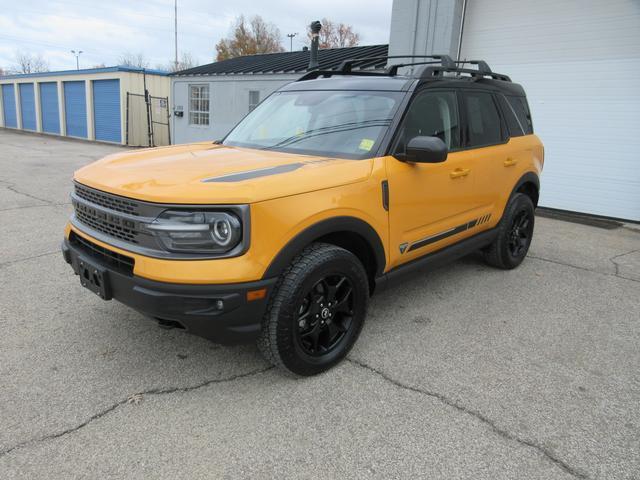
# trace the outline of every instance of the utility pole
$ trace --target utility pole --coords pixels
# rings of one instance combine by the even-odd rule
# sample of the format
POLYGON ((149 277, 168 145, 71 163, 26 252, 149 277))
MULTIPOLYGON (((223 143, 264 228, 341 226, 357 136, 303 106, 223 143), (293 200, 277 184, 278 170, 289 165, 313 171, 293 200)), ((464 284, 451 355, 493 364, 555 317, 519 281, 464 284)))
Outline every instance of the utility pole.
POLYGON ((79 56, 84 52, 80 50, 77 51, 73 50, 71 50, 71 53, 75 55, 76 59, 76 65, 78 71, 79 69, 79 56))
POLYGON ((178 46, 177 25, 177 0, 174 0, 174 35, 175 57, 175 69, 177 72, 178 68, 178 46))
POLYGON ((297 33, 293 33, 285 35, 290 38, 290 51, 292 51, 293 38, 299 34, 297 33))

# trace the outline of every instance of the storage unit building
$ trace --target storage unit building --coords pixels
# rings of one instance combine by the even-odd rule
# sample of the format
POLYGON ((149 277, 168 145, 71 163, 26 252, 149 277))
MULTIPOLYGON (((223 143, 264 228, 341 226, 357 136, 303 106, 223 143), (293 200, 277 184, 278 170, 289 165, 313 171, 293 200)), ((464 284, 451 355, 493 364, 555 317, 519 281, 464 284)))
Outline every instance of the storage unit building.
POLYGON ((15 128, 85 139, 123 144, 127 143, 127 120, 128 97, 135 97, 136 114, 130 116, 130 131, 145 133, 135 136, 145 143, 128 143, 146 145, 148 140, 146 120, 144 94, 145 82, 150 95, 154 97, 152 114, 159 116, 152 121, 166 124, 166 131, 154 136, 153 141, 155 145, 166 145, 169 139, 168 124, 168 100, 164 101, 165 107, 163 111, 157 111, 161 102, 156 99, 169 98, 170 80, 166 73, 154 70, 145 72, 141 69, 120 66, 94 69, 2 76, 0 80, 2 91, 0 98, 0 127, 15 128))
POLYGON ((626 0, 610 0, 606 2, 573 0, 530 0, 514 3, 504 0, 395 0, 392 12, 390 51, 394 54, 421 54, 444 53, 463 59, 483 59, 495 71, 509 75, 514 81, 522 84, 527 92, 535 131, 545 144, 545 158, 540 205, 558 209, 640 221, 640 91, 637 86, 640 75, 640 9, 637 2, 626 0))

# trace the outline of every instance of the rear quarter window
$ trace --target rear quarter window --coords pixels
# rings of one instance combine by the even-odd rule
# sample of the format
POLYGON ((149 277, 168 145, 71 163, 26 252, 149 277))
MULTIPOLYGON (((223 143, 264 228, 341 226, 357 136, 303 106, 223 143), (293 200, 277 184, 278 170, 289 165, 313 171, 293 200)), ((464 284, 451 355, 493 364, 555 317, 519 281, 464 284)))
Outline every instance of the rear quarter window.
POLYGON ((525 135, 525 128, 521 122, 517 117, 516 113, 514 109, 507 100, 504 95, 500 94, 497 97, 499 105, 508 128, 510 137, 514 137, 521 136, 525 135))
POLYGON ((506 96, 506 98, 513 109, 520 123, 524 129, 526 134, 533 134, 533 129, 531 116, 527 101, 525 97, 515 96, 506 96))

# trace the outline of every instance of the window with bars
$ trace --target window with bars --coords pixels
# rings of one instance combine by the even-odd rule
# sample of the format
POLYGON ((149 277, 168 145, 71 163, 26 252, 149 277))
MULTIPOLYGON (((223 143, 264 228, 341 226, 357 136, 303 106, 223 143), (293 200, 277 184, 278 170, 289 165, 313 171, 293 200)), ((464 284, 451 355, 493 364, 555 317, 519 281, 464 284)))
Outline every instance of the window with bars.
POLYGON ((260 101, 260 92, 258 91, 249 91, 249 112, 253 111, 256 108, 260 101))
POLYGON ((209 103, 209 85, 190 85, 189 92, 190 90, 189 103, 189 125, 199 125, 208 126, 210 122, 209 103))

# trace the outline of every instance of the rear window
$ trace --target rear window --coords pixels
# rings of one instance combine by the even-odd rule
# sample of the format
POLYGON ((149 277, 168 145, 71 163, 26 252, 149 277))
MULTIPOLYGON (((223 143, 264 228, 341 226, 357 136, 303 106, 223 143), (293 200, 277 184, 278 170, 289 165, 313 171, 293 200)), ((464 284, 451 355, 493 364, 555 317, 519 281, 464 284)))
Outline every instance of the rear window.
POLYGON ((525 135, 525 128, 521 122, 517 117, 514 109, 503 95, 498 95, 497 97, 506 123, 511 137, 521 136, 525 135))
POLYGON ((533 132, 532 120, 527 101, 525 97, 513 96, 506 96, 509 103, 513 109, 520 123, 524 129, 525 134, 532 134, 533 132))
POLYGON ((473 147, 477 147, 497 144, 502 143, 502 126, 499 114, 491 93, 479 92, 465 92, 464 95, 467 123, 467 128, 468 146, 473 147))

